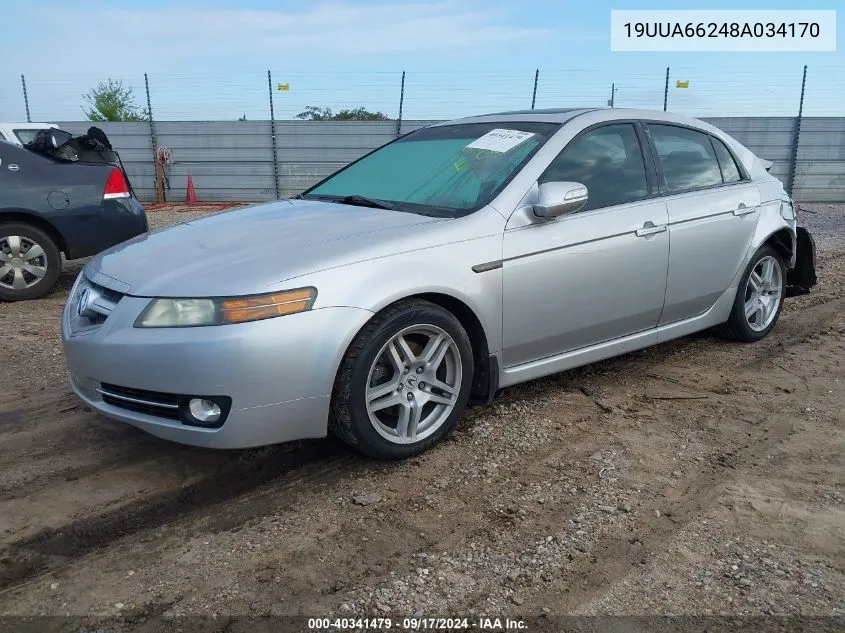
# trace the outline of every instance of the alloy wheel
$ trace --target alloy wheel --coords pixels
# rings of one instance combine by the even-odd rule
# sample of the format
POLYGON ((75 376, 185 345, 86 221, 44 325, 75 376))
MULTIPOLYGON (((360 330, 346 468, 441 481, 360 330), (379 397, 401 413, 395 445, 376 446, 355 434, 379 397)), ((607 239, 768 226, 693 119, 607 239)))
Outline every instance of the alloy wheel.
POLYGON ((369 371, 365 396, 367 413, 374 429, 388 441, 398 444, 410 444, 422 440, 436 432, 446 422, 454 408, 462 387, 463 369, 459 348, 451 336, 442 328, 432 325, 415 325, 404 329, 389 339, 379 352, 369 371))
POLYGON ((767 255, 758 261, 748 278, 745 290, 745 316, 748 327, 757 332, 764 330, 770 325, 776 316, 782 299, 783 289, 783 274, 781 264, 773 257, 767 255))

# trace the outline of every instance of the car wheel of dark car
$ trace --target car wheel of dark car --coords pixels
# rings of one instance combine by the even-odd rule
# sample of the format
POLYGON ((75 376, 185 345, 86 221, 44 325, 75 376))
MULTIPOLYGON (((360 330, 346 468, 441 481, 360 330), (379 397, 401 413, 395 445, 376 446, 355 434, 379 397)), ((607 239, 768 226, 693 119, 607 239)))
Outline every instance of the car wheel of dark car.
POLYGON ((459 321, 452 314, 436 304, 421 300, 408 300, 396 304, 376 315, 356 337, 346 353, 335 382, 330 423, 332 432, 346 442, 370 456, 382 459, 399 459, 419 453, 442 439, 460 418, 468 399, 473 377, 473 355, 469 337, 459 321))
POLYGON ((61 255, 54 241, 43 231, 33 226, 22 223, 1 223, 0 228, 0 300, 9 301, 27 300, 41 297, 51 290, 57 280, 61 267, 61 255))
POLYGON ((786 269, 780 254, 771 246, 764 246, 755 253, 740 281, 730 319, 716 330, 724 337, 747 342, 757 341, 765 337, 774 327, 781 311, 786 293, 786 269))

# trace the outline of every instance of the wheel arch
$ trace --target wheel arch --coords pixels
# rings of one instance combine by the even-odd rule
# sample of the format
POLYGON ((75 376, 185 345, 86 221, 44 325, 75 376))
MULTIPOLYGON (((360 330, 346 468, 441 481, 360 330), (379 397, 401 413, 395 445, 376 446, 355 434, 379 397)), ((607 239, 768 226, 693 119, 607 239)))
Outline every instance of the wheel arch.
POLYGON ((357 336, 373 318, 401 302, 415 299, 428 301, 446 310, 458 319, 470 339, 473 356, 474 371, 470 399, 471 403, 485 403, 491 400, 498 388, 498 364, 495 356, 490 354, 487 332, 475 311, 464 301, 452 295, 441 292, 428 291, 405 295, 377 308, 372 315, 355 333, 341 356, 341 360, 336 369, 335 377, 340 370, 343 358, 357 336))
POLYGON ((784 260, 787 270, 791 270, 795 266, 796 244, 796 228, 794 223, 790 223, 780 215, 780 202, 775 203, 768 202, 761 205, 761 213, 747 251, 732 279, 729 288, 736 288, 741 278, 754 255, 765 245, 771 245, 784 260))
POLYGON ((53 224, 41 217, 30 212, 18 210, 0 210, 0 224, 13 223, 21 223, 30 225, 43 231, 51 238, 61 253, 68 257, 67 244, 62 234, 53 224))
POLYGON ((795 247, 793 234, 788 228, 784 227, 773 232, 763 241, 760 247, 768 245, 775 249, 782 258, 789 269, 795 257, 795 247))

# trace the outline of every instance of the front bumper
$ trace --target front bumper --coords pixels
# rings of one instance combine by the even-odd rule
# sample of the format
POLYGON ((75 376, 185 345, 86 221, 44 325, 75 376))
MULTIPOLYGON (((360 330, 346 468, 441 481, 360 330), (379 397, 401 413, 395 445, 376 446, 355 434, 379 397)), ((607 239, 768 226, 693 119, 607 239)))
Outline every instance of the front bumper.
POLYGON ((68 301, 62 319, 62 336, 72 389, 86 404, 107 417, 134 425, 165 439, 192 445, 217 448, 244 448, 326 435, 330 400, 336 370, 350 341, 373 313, 355 308, 334 307, 244 324, 190 328, 133 328, 134 321, 150 300, 127 295, 120 298, 111 314, 97 327, 75 331, 71 326, 71 312, 75 307, 75 296, 68 301), (127 408, 104 401, 102 383, 131 389, 187 396, 214 395, 231 397, 231 410, 220 428, 191 427, 179 421, 127 408))

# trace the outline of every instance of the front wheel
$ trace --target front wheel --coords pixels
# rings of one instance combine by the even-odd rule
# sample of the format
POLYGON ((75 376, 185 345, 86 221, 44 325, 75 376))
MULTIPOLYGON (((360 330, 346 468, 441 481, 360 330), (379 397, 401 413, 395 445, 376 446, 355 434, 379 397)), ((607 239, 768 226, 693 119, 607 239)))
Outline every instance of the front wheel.
POLYGON ((764 246, 754 254, 740 282, 730 317, 718 330, 719 334, 727 338, 748 342, 756 341, 765 337, 774 327, 781 311, 785 295, 786 283, 785 265, 779 253, 770 246, 764 246))
POLYGON ((344 441, 368 455, 382 459, 400 459, 419 453, 436 443, 454 426, 466 406, 473 378, 473 356, 469 337, 456 317, 438 305, 422 300, 411 300, 398 303, 375 316, 356 337, 346 354, 335 381, 329 429, 344 441))

